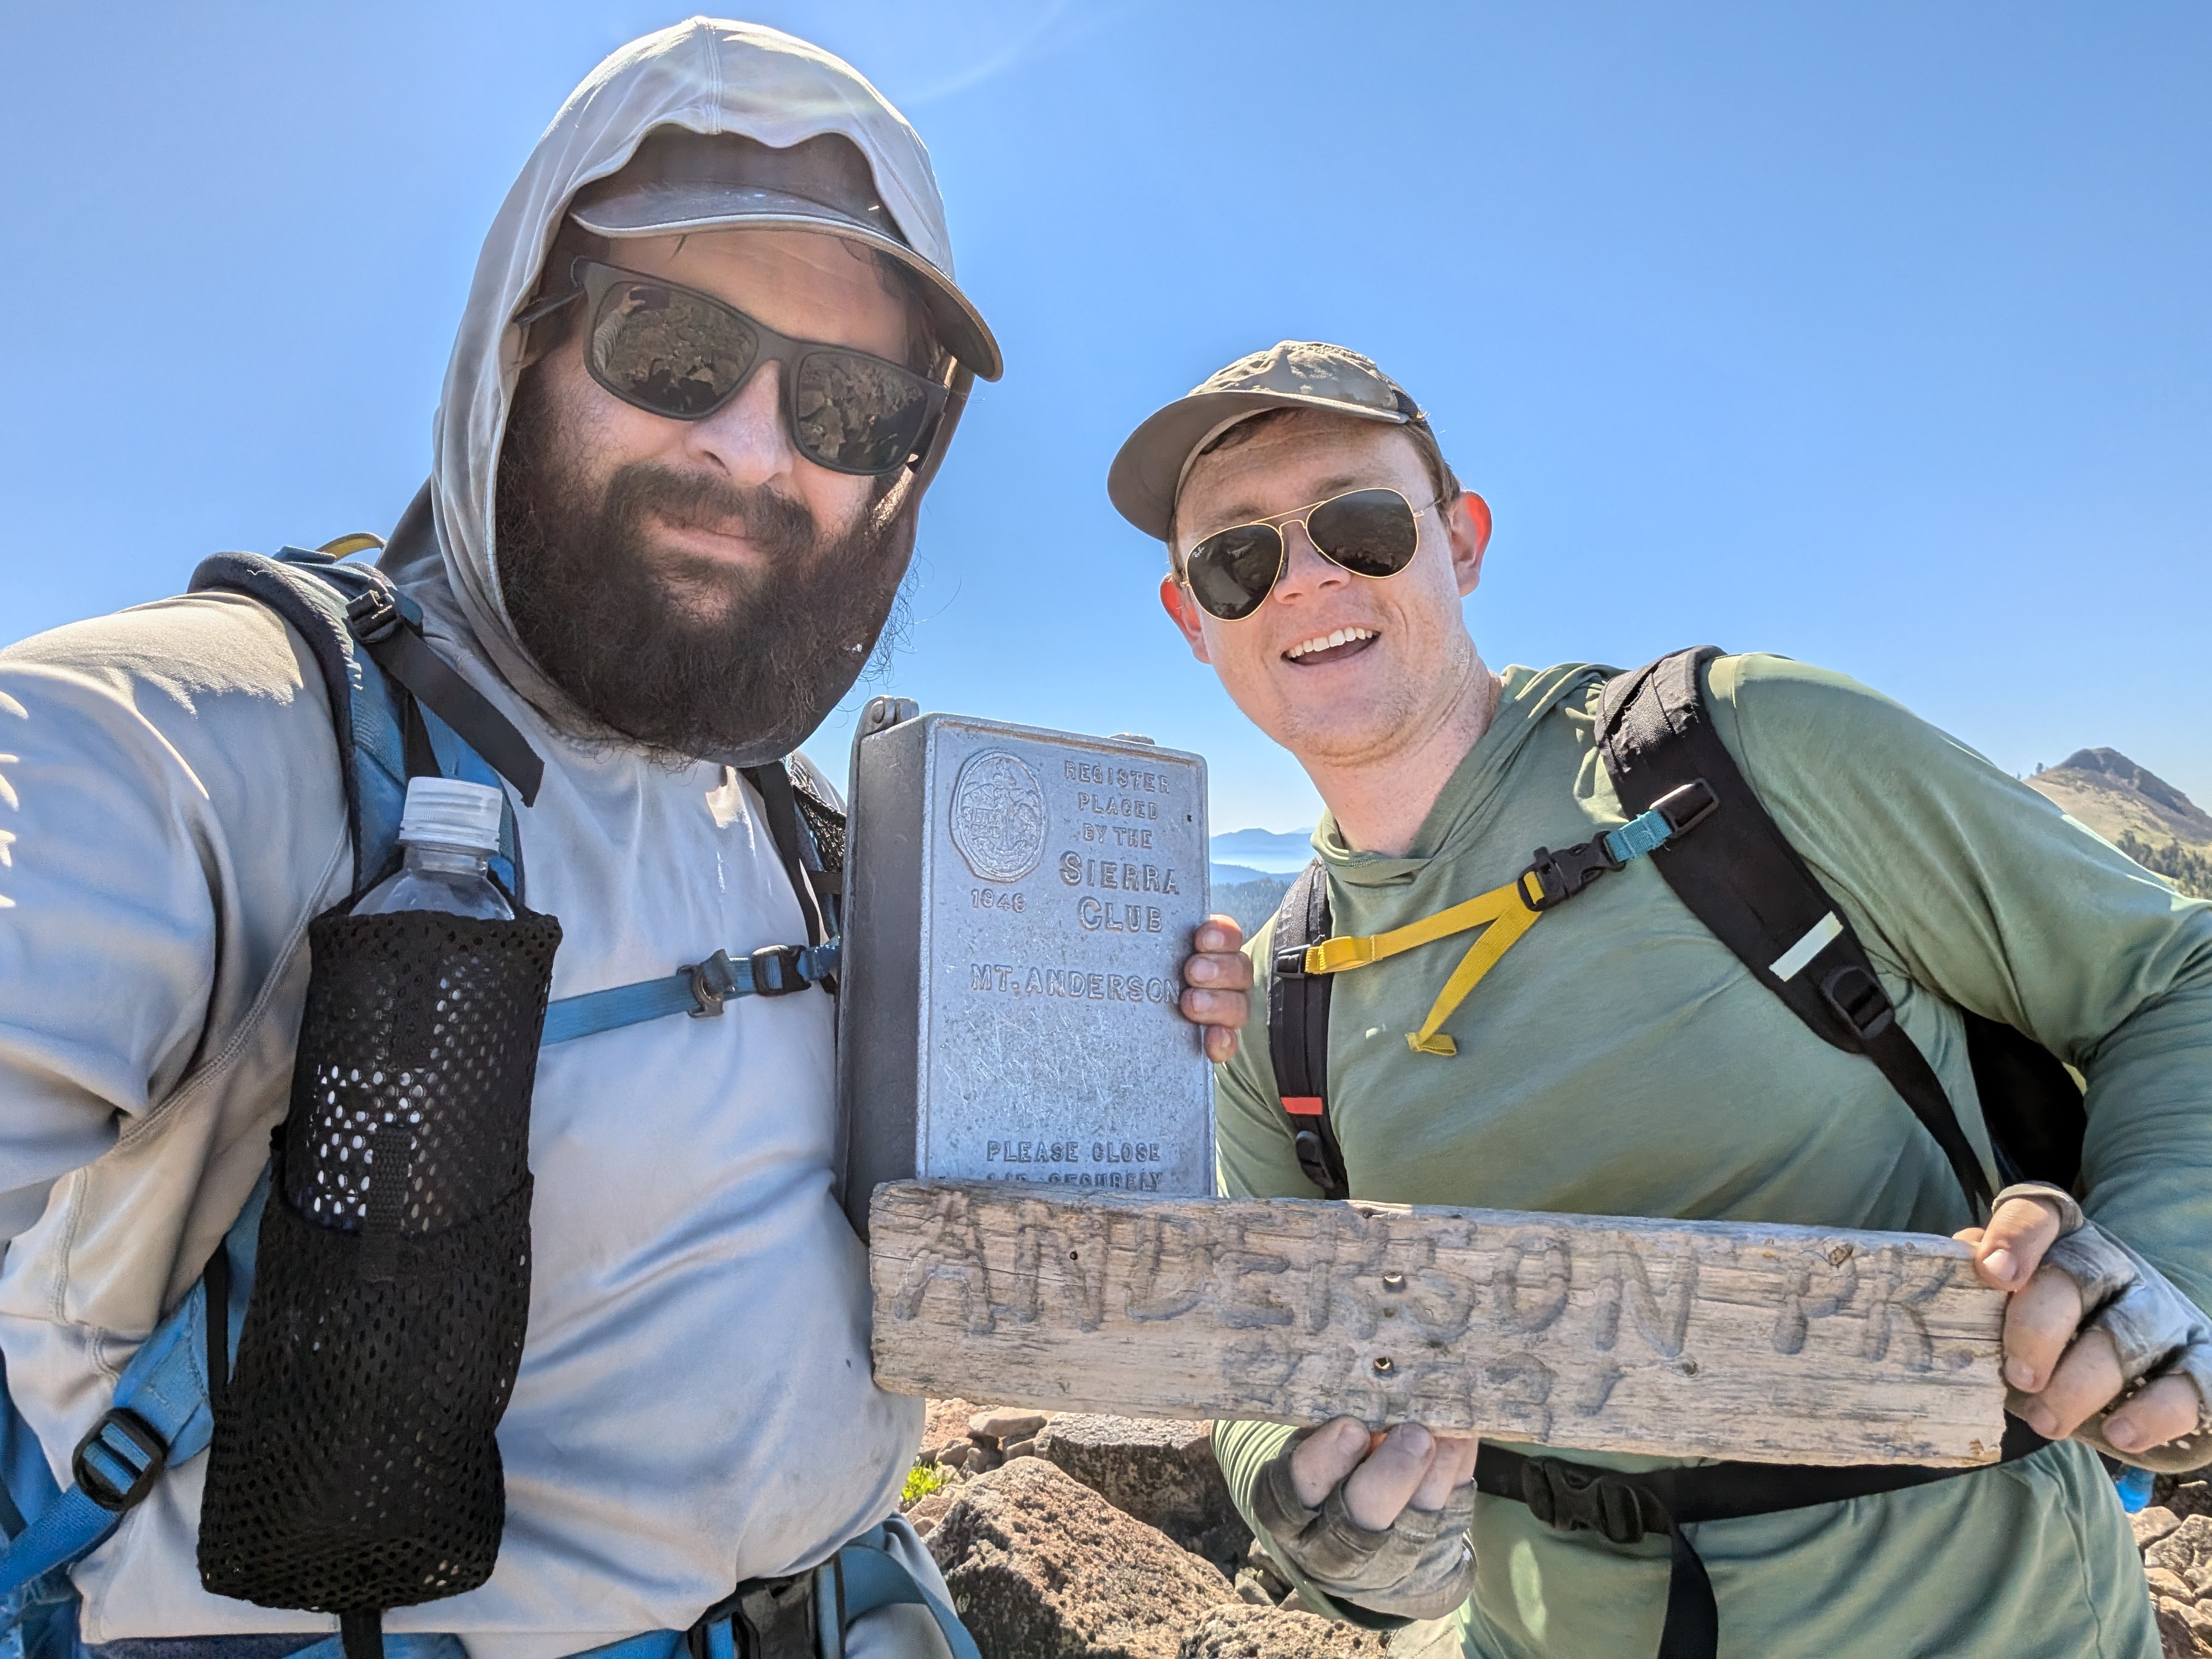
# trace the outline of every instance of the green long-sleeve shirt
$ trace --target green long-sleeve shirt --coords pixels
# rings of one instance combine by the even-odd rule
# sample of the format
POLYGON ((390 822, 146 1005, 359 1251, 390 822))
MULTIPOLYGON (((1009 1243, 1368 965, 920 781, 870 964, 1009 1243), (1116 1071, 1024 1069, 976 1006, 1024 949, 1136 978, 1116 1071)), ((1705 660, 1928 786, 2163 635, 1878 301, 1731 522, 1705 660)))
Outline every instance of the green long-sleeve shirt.
MULTIPOLYGON (((1589 888, 1517 942, 1447 1023, 1456 1057, 1413 1054, 1406 1043, 1468 944, 1465 934, 1338 977, 1333 988, 1328 1098, 1355 1195, 1380 1201, 1951 1232, 1972 1219, 1941 1151, 1869 1061, 1821 1043, 1690 914, 1646 860, 1589 888)), ((2087 1076, 2086 1208, 2212 1307, 2212 904, 2181 899, 2048 802, 1898 705, 1842 677, 1767 655, 1715 662, 1709 700, 1717 732, 1772 816, 1847 916, 1988 1161, 1959 1007, 2017 1025, 2087 1076)), ((2158 1651, 2135 1550, 2110 1483, 2087 1448, 2067 1443, 2025 1461, 1891 1495, 1692 1528, 1719 1598, 1723 1656, 1991 1656, 1991 1659, 2146 1659, 2158 1651)), ((1444 789, 1405 858, 1353 853, 1327 818, 1314 839, 1328 872, 1334 932, 1367 935, 1403 925, 1511 879, 1539 845, 1571 846, 1626 820, 1593 741, 1601 669, 1508 670, 1497 718, 1444 789)), ((1624 1553, 1587 1534, 1553 1534, 1518 1504, 1481 1498, 1476 1510, 1477 1592, 1462 1614, 1468 1652, 1492 1659, 1651 1653, 1668 1583, 1664 1540, 1624 1553)), ((1217 1073, 1222 1187, 1231 1195, 1318 1196, 1297 1165, 1260 1029, 1217 1073)), ((1216 1439, 1238 1500, 1290 1431, 1267 1424, 1220 1425, 1216 1439)), ((1252 942, 1264 1009, 1268 938, 1252 942)), ((1571 1454, 1627 1470, 1660 1460, 1571 1454)))

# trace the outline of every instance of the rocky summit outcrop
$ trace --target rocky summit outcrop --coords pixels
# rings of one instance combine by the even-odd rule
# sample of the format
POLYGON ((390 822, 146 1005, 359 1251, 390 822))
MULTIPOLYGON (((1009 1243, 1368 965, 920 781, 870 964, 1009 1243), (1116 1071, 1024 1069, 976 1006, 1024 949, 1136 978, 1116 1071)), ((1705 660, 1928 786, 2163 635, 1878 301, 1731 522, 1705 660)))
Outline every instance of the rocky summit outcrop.
POLYGON ((2027 777, 2026 782, 2128 854, 2194 896, 2212 897, 2212 817, 2178 789, 2113 749, 2080 750, 2059 764, 2027 777))
POLYGON ((961 1617, 988 1659, 1176 1659, 1182 1640, 1212 1607, 1235 1601, 1231 1583, 1218 1570, 1122 1511, 1043 1459, 1019 1457, 965 1484, 928 1535, 927 1545, 943 1571, 961 1617))
POLYGON ((2212 1659, 2212 1484, 2198 1478, 2179 1481, 2160 1480, 2156 1490, 2157 1503, 2130 1518, 2136 1542, 2143 1553, 2148 1589, 2154 1602, 2164 1659, 2212 1659))
MULTIPOLYGON (((1459 1659, 1452 1620, 1427 1621, 1382 1636, 1307 1613, 1235 1516, 1202 1424, 1070 1413, 933 1401, 919 1479, 906 1512, 937 1559, 984 1659, 1459 1659)), ((2152 1505, 2130 1519, 2166 1659, 2212 1659, 2212 1482, 2201 1474, 2157 1480, 2152 1505)))
POLYGON ((1036 1433, 1036 1453, 1122 1510, 1164 1533, 1176 1542, 1233 1576, 1253 1543, 1252 1534, 1235 1508, 1214 1455, 1208 1423, 1138 1419, 1092 1413, 1065 1413, 1055 1416, 1036 1433))
POLYGON ((1297 1611, 1242 1605, 1215 1608, 1183 1640, 1176 1659, 1382 1659, 1392 1651, 1381 1635, 1297 1611))

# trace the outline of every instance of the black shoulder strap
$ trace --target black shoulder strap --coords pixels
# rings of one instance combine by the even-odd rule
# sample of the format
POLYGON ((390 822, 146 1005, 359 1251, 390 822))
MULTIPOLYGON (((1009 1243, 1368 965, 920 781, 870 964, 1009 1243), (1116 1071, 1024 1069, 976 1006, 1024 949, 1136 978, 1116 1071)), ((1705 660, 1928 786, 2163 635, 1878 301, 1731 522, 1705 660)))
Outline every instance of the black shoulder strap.
POLYGON ((1978 1217, 1988 1211, 1991 1191, 1939 1078, 1900 1024, 1866 952, 1838 908, 1780 831, 1720 739, 1705 708, 1704 668, 1719 649, 1705 647, 1674 653, 1608 684, 1601 703, 1598 743, 1625 811, 1638 814, 1670 791, 1702 778, 1720 804, 1696 836, 1671 841, 1653 854, 1653 862, 1683 902, 1814 1033, 1838 1048, 1864 1054, 1875 1063, 1940 1146, 1978 1217))
POLYGON ((752 784, 763 800, 769 830, 805 921, 810 945, 825 944, 833 933, 818 866, 821 862, 807 819, 802 814, 791 775, 784 763, 772 763, 741 769, 741 775, 752 784))
POLYGON ((1306 947, 1329 937, 1331 923, 1325 867, 1316 859, 1291 886, 1275 915, 1271 941, 1273 957, 1268 998, 1268 1034, 1271 1058, 1282 1107, 1291 1120, 1298 1162, 1307 1176, 1330 1200, 1350 1196, 1344 1158, 1329 1117, 1327 1102, 1330 975, 1306 974, 1304 958, 1306 947))

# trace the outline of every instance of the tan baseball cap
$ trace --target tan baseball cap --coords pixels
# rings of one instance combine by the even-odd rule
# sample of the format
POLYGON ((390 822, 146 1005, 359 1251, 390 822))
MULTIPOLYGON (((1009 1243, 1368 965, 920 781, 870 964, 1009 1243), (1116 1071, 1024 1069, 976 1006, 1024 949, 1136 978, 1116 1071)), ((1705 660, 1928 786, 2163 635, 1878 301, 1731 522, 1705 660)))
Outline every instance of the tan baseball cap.
POLYGON ((1107 486, 1110 500, 1123 517, 1150 537, 1167 541, 1176 495, 1194 459, 1230 426, 1272 410, 1297 407, 1393 424, 1427 427, 1426 417, 1410 395, 1367 357, 1337 344, 1316 342, 1285 341, 1231 363, 1144 421, 1125 441, 1110 466, 1107 486))

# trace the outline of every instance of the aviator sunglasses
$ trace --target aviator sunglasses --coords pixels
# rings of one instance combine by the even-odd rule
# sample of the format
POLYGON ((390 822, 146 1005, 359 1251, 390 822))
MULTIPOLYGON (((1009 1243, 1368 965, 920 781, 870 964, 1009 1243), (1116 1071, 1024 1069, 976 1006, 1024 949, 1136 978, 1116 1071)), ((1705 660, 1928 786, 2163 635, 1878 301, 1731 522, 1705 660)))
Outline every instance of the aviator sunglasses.
POLYGON ((798 453, 829 471, 878 477, 915 459, 923 449, 947 398, 947 388, 896 363, 859 350, 791 338, 706 293, 580 257, 571 265, 572 289, 520 314, 516 322, 527 325, 580 297, 586 305, 585 358, 592 377, 611 395, 647 412, 683 422, 705 419, 733 400, 762 363, 781 365, 781 411, 786 429, 798 453))
POLYGON ((1419 543, 1418 509, 1396 489, 1378 487, 1351 491, 1291 512, 1221 530, 1197 542, 1186 558, 1184 580, 1200 607, 1221 621, 1239 621, 1255 612, 1279 580, 1286 563, 1285 527, 1303 523, 1310 543, 1323 558, 1355 574, 1382 580, 1399 574, 1411 562, 1419 543))

